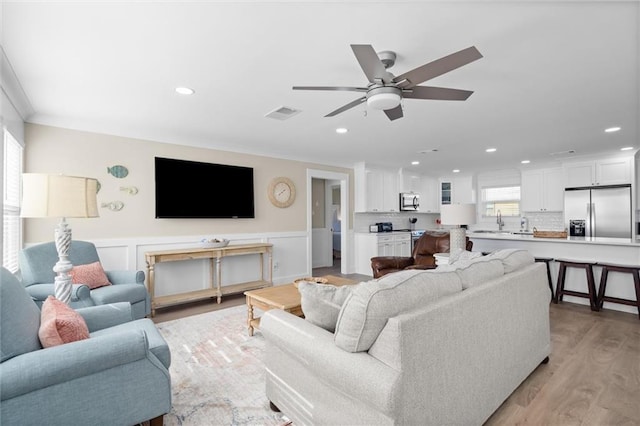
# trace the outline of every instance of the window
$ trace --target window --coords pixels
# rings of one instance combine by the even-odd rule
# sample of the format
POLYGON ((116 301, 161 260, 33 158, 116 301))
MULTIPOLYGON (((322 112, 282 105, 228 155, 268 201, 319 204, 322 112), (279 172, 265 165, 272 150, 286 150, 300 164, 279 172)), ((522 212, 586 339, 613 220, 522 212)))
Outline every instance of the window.
POLYGON ((3 187, 3 266, 12 272, 18 271, 18 255, 21 248, 22 234, 22 223, 20 217, 20 179, 22 171, 22 161, 23 147, 5 129, 3 146, 4 150, 4 161, 3 168, 4 172, 3 187))
POLYGON ((499 210, 502 216, 520 216, 520 185, 514 185, 512 186, 483 187, 481 191, 482 195, 482 215, 485 217, 495 217, 499 210))

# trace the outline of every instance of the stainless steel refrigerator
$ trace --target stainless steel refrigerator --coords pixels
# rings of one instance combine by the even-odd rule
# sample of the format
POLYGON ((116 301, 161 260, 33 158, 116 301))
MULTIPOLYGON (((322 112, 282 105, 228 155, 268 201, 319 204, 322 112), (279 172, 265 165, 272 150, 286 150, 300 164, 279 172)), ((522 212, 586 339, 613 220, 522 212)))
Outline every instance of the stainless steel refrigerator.
POLYGON ((565 189, 564 213, 566 226, 571 236, 631 238, 632 233, 631 194, 631 185, 626 185, 583 188, 569 188, 565 189))

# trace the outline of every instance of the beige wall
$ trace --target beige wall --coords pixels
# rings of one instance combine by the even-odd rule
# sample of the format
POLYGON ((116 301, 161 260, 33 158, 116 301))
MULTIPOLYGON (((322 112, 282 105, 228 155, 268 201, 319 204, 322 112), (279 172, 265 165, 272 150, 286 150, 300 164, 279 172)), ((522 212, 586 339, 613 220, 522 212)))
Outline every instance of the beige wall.
MULTIPOLYGON (((306 172, 308 168, 350 174, 350 194, 353 194, 353 170, 281 159, 162 143, 32 124, 26 124, 25 172, 51 173, 93 177, 99 180, 102 187, 98 195, 98 204, 117 200, 124 202, 124 208, 118 213, 99 207, 100 217, 95 219, 69 219, 75 239, 99 239, 142 236, 149 237, 300 231, 306 231, 306 205, 307 201, 306 172), (155 219, 154 186, 154 156, 254 167, 255 219, 155 219), (283 209, 273 206, 266 197, 269 180, 277 176, 286 176, 293 180, 296 186, 296 200, 291 207, 283 209), (130 171, 126 178, 118 179, 107 173, 107 166, 123 165, 130 171), (134 186, 140 191, 133 197, 119 188, 123 187, 134 186)), ((52 240, 56 219, 25 219, 25 244, 52 240)), ((215 185, 228 185, 232 182, 202 182, 202 196, 216 197, 215 185)))

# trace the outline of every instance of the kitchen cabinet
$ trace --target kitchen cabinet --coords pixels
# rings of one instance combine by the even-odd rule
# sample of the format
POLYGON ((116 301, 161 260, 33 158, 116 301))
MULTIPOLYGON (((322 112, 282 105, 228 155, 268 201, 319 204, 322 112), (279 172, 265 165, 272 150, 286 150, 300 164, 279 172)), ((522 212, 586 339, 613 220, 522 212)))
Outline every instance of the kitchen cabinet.
POLYGON ((371 258, 378 256, 400 256, 407 257, 411 256, 411 234, 408 232, 394 232, 390 233, 355 233, 355 247, 356 273, 372 276, 371 263, 371 258))
POLYGON ((421 180, 421 184, 419 192, 421 197, 420 200, 420 213, 440 213, 440 204, 438 187, 439 181, 435 178, 423 176, 421 180))
POLYGON ((399 211, 399 176, 397 171, 383 169, 364 165, 364 163, 359 163, 354 168, 355 188, 355 207, 356 211, 365 212, 395 212, 399 211))
POLYGON ((623 157, 584 162, 570 163, 563 164, 565 181, 565 187, 575 187, 622 184, 630 184, 632 180, 632 157, 623 157))
POLYGON ((419 212, 424 213, 438 213, 440 209, 440 202, 438 198, 438 180, 432 177, 415 173, 407 172, 403 170, 401 172, 400 183, 400 192, 413 192, 420 195, 420 205, 419 212))
POLYGON ((521 178, 521 202, 520 204, 522 212, 541 212, 550 211, 559 212, 563 211, 564 205, 563 169, 559 168, 546 169, 532 170, 523 172, 521 178))
POLYGON ((471 176, 460 176, 453 178, 440 178, 440 204, 459 204, 474 203, 473 186, 471 176))

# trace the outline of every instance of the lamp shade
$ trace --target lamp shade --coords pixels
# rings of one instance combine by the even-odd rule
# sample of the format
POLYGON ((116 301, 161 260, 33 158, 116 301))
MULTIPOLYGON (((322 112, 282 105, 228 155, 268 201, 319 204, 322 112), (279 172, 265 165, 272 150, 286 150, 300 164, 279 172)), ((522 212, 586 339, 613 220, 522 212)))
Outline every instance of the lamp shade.
POLYGON ((32 173, 24 173, 22 183, 22 190, 23 194, 21 212, 21 217, 57 217, 66 218, 81 217, 86 218, 99 216, 98 212, 96 195, 97 191, 97 180, 92 178, 32 173))
POLYGON ((444 225, 468 225, 476 222, 476 204, 449 204, 447 205, 441 205, 441 223, 444 225))

